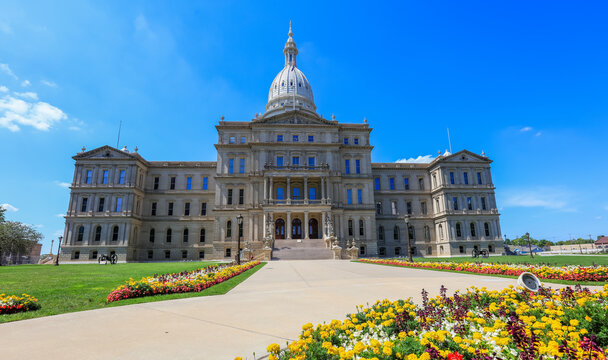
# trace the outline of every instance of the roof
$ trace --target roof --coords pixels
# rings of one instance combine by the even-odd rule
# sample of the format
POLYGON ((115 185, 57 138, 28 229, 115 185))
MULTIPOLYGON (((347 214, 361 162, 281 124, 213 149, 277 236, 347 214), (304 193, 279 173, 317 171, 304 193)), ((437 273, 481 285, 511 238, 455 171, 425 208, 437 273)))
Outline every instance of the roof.
POLYGON ((608 237, 606 236, 604 236, 600 238, 595 242, 595 245, 608 245, 608 237))

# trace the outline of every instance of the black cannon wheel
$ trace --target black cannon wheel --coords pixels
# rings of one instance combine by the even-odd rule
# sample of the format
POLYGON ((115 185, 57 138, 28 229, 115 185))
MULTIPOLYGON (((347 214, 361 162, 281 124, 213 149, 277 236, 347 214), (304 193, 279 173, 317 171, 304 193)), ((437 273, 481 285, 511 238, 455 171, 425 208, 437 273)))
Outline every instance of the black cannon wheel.
POLYGON ((116 264, 117 262, 117 256, 116 254, 112 254, 110 258, 111 262, 111 264, 116 264))
POLYGON ((474 258, 480 257, 479 256, 480 252, 478 251, 480 250, 474 249, 472 253, 473 257, 474 258))
POLYGON ((103 260, 103 255, 101 255, 100 257, 99 255, 98 262, 100 265, 103 260))

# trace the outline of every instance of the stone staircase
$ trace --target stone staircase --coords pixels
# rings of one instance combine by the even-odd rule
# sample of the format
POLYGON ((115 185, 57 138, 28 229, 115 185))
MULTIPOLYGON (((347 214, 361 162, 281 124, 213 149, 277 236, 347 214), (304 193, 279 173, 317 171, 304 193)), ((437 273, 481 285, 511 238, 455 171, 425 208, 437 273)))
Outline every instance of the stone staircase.
POLYGON ((330 259, 334 259, 333 250, 326 248, 324 239, 302 239, 300 243, 296 240, 277 240, 274 241, 274 246, 272 254, 272 260, 307 260, 330 259))

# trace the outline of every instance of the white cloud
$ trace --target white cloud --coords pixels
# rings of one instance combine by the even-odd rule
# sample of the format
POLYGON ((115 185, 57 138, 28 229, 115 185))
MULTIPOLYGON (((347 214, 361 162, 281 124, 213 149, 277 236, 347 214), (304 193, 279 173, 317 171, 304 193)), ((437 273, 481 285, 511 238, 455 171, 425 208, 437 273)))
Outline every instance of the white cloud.
POLYGON ((63 236, 64 232, 63 230, 56 230, 54 234, 53 235, 55 238, 61 236, 63 236))
POLYGON ((519 130, 522 132, 527 132, 533 130, 533 128, 528 126, 524 127, 519 130))
POLYGON ((56 214, 56 217, 61 218, 65 217, 67 215, 63 213, 59 213, 61 214, 56 214))
POLYGON ((5 93, 9 91, 9 89, 5 86, 0 85, 0 92, 5 93))
POLYGON ((32 92, 27 92, 23 93, 14 93, 15 96, 7 94, 0 98, 0 127, 4 127, 14 132, 21 130, 19 125, 33 127, 38 130, 44 131, 48 131, 52 125, 62 120, 67 119, 67 115, 60 109, 45 102, 38 101, 37 94, 32 92))
POLYGON ((597 220, 601 220, 602 218, 602 216, 597 216, 593 219, 597 220))
POLYGON ((0 204, 0 207, 7 210, 8 211, 17 212, 19 209, 15 207, 10 204, 6 203, 2 204, 0 204))
POLYGON ((57 84, 54 82, 45 80, 41 80, 41 83, 49 87, 57 87, 57 84))
POLYGON ((8 64, 6 64, 0 63, 0 71, 1 71, 8 75, 16 80, 19 78, 13 73, 8 64))
POLYGON ((552 210, 556 210, 566 212, 573 212, 577 211, 569 202, 573 195, 568 191, 559 187, 536 187, 538 188, 527 189, 507 190, 503 191, 507 198, 502 202, 505 207, 528 207, 532 208, 537 207, 552 210))
POLYGON ((20 97, 29 99, 34 100, 38 100, 38 95, 34 92, 22 92, 24 93, 15 92, 14 94, 20 97))
POLYGON ((433 156, 431 155, 425 155, 423 156, 419 156, 416 158, 405 158, 399 159, 394 162, 399 163, 429 163, 434 160, 433 156))
POLYGON ((71 183, 65 182, 54 181, 56 182, 54 183, 63 188, 69 188, 71 185, 71 183))
POLYGON ((537 136, 537 137, 542 135, 542 131, 541 133, 540 131, 536 133, 535 136, 537 136))
POLYGON ((23 87, 27 87, 31 85, 30 81, 28 80, 24 80, 23 82, 22 80, 21 86, 23 87))

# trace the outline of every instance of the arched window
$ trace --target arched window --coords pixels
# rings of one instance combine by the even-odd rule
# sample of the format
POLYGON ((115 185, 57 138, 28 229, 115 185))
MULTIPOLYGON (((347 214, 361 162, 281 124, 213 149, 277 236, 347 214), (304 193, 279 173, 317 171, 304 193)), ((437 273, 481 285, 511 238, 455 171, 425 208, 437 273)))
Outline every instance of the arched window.
POLYGON ((118 241, 119 232, 119 228, 118 226, 114 226, 113 228, 112 235, 112 241, 118 241))
POLYGON ((231 238, 232 234, 232 224, 231 220, 228 220, 226 223, 226 238, 231 238))
POLYGON ((200 230, 199 241, 201 242, 205 242, 205 230, 204 228, 200 230))
POLYGON ((471 237, 476 237, 476 228, 474 223, 472 221, 470 224, 470 229, 471 237))
POLYGON ((425 224, 424 229, 424 237, 426 241, 429 241, 430 239, 430 230, 429 226, 426 226, 425 224))
POLYGON ((184 243, 188 242, 189 238, 189 231, 187 228, 183 230, 183 241, 184 243))
POLYGON ((400 239, 399 228, 397 225, 395 225, 394 230, 394 240, 398 241, 400 239))
POLYGON ((155 229, 153 228, 151 228, 149 234, 149 241, 150 243, 154 243, 155 239, 155 229))
POLYGON ((359 234, 360 236, 364 236, 364 222, 361 218, 359 221, 359 234))
POLYGON ((379 226, 378 233, 378 239, 380 240, 384 240, 384 228, 383 226, 379 226))
POLYGON ((84 226, 81 226, 78 228, 77 239, 78 242, 82 242, 83 241, 84 233, 84 226))
POLYGON ((456 236, 458 237, 462 237, 462 232, 461 225, 460 223, 456 223, 456 236))
POLYGON ((487 223, 484 223, 485 236, 488 237, 490 237, 491 236, 490 231, 489 223, 485 222, 487 223))
POLYGON ((102 229, 101 226, 97 226, 95 230, 95 234, 94 241, 99 242, 101 238, 101 233, 102 229))
POLYGON ((172 229, 170 228, 168 228, 166 232, 166 242, 169 243, 172 241, 172 229))
POLYGON ((438 228, 439 228, 439 232, 440 240, 443 240, 444 235, 443 232, 443 228, 441 224, 440 224, 438 228))

